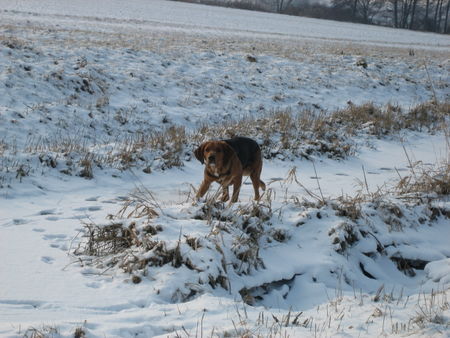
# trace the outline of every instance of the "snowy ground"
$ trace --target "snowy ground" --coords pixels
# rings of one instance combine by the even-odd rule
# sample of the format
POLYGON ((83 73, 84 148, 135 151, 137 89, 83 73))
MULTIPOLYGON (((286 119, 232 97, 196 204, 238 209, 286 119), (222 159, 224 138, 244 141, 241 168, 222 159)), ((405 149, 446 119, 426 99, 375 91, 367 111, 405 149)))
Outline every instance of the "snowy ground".
MULTIPOLYGON (((247 117, 266 116, 274 111, 311 111, 329 114, 335 110, 370 102, 380 106, 397 105, 405 110, 433 99, 449 103, 449 36, 161 1, 102 2, 77 1, 0 1, 0 311, 0 336, 31 336, 40 332, 49 336, 73 336, 77 329, 90 337, 113 336, 343 336, 416 335, 449 337, 450 233, 448 196, 426 203, 409 204, 389 193, 376 200, 358 202, 362 215, 355 220, 345 216, 336 198, 362 193, 374 194, 380 187, 411 174, 410 163, 428 166, 449 162, 449 138, 442 130, 434 133, 404 130, 380 139, 362 132, 350 140, 358 146, 348 158, 337 160, 316 152, 308 158, 280 158, 265 159, 262 177, 274 195, 260 207, 262 216, 250 216, 252 190, 247 181, 241 192, 240 203, 230 208, 193 202, 189 195, 201 182, 202 166, 191 157, 191 148, 183 149, 180 167, 170 168, 159 152, 143 151, 126 171, 125 155, 140 138, 183 125, 188 133, 247 117), (86 225, 108 226, 134 188, 145 187, 155 195, 158 216, 149 222, 158 232, 151 238, 163 246, 162 252, 141 252, 139 246, 128 248, 129 259, 160 259, 165 251, 181 250, 181 262, 151 265, 128 274, 116 265, 75 252, 86 243, 86 225), (79 177, 89 161, 102 164, 93 168, 93 179, 79 177), (294 166, 301 186, 285 178, 294 166), (308 191, 327 200, 325 206, 310 197, 308 191), (418 265, 398 269, 398 259, 418 265), (251 226, 258 230, 258 239, 252 238, 251 226), (256 240, 259 252, 252 251, 256 240), (254 260, 244 256, 250 251, 254 260)), ((127 225, 134 221, 142 236, 147 221, 137 217, 130 219, 118 218, 114 221, 127 225)))

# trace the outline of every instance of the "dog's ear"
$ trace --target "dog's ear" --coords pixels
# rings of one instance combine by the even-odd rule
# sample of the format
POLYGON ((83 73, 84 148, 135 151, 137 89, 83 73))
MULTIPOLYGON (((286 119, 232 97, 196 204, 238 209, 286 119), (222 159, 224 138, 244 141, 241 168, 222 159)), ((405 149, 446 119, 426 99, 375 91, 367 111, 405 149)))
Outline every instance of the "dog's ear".
POLYGON ((194 154, 197 160, 199 160, 203 165, 204 163, 204 151, 206 144, 206 142, 202 144, 194 151, 194 154))

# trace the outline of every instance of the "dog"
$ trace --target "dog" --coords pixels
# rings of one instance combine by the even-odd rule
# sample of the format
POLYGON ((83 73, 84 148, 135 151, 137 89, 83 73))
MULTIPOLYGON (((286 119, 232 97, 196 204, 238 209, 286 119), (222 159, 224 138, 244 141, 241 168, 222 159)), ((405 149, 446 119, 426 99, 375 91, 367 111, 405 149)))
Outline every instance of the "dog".
POLYGON ((260 179, 262 168, 262 161, 261 150, 257 142, 252 139, 245 137, 235 137, 231 139, 215 141, 208 141, 201 144, 194 152, 196 158, 203 164, 205 164, 204 177, 197 193, 197 199, 203 197, 208 190, 212 182, 218 182, 222 187, 222 195, 221 199, 224 203, 229 200, 229 186, 233 184, 233 193, 231 199, 231 204, 238 201, 243 176, 250 176, 253 186, 255 195, 254 200, 260 200, 259 188, 265 191, 266 187, 265 183, 260 179))

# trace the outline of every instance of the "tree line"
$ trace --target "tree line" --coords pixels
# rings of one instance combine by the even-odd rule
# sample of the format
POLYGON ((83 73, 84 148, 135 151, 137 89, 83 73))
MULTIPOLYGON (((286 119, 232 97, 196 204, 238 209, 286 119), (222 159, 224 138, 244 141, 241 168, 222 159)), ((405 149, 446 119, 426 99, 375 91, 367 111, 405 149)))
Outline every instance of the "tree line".
POLYGON ((449 12, 450 8, 450 0, 209 0, 208 0, 180 0, 180 1, 200 3, 214 5, 287 14, 343 21, 380 25, 399 28, 428 31, 447 34, 450 32, 449 12))
POLYGON ((400 28, 430 31, 441 33, 449 33, 449 23, 448 19, 450 6, 450 0, 332 0, 332 8, 345 12, 348 19, 352 21, 370 24, 377 24, 400 28))

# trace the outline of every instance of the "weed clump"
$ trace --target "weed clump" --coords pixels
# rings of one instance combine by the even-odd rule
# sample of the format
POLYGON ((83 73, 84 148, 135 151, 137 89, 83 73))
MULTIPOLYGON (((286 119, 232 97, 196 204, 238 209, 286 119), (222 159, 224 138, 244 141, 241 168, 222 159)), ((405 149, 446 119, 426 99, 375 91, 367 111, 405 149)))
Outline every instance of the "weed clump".
MULTIPOLYGON (((176 167, 181 167, 192 158, 192 148, 206 140, 230 138, 239 135, 244 135, 254 138, 260 143, 263 156, 267 159, 292 160, 299 157, 310 159, 315 155, 324 156, 334 159, 344 159, 357 153, 358 143, 354 136, 369 135, 380 137, 398 134, 402 130, 425 130, 429 132, 446 129, 450 113, 450 104, 423 103, 405 112, 399 107, 391 104, 384 108, 378 107, 371 103, 356 105, 349 103, 348 107, 331 113, 306 110, 294 112, 290 109, 280 109, 257 116, 248 116, 235 120, 229 120, 219 125, 204 125, 190 131, 181 125, 174 125, 168 122, 167 126, 158 131, 114 134, 110 126, 105 126, 109 136, 101 142, 86 135, 87 131, 63 132, 53 137, 30 137, 21 151, 0 140, 0 152, 5 159, 20 151, 39 159, 39 163, 47 168, 56 168, 61 172, 68 175, 76 174, 87 179, 93 178, 95 168, 113 168, 124 170, 137 167, 148 173, 158 170, 165 170, 176 167)), ((17 179, 21 180, 25 176, 18 163, 0 166, 0 174, 17 171, 17 179)), ((125 128, 132 112, 119 111, 116 115, 115 121, 119 124, 118 128, 125 128)), ((30 107, 32 111, 45 117, 48 109, 44 104, 30 107)), ((90 112, 91 120, 96 117, 90 112)))
POLYGON ((436 197, 446 196, 450 195, 450 162, 444 162, 445 163, 432 167, 417 163, 413 164, 412 169, 410 174, 400 179, 396 187, 399 194, 413 198, 423 198, 427 197, 431 198, 436 197))
MULTIPOLYGON (((124 202, 122 207, 116 215, 110 215, 111 223, 104 225, 85 223, 82 239, 74 252, 81 264, 92 266, 100 270, 120 270, 130 275, 130 283, 138 284, 156 269, 170 266, 181 272, 187 270, 195 272, 190 276, 197 276, 195 280, 185 281, 184 286, 169 297, 178 301, 185 301, 204 291, 208 288, 220 288, 230 290, 228 274, 247 275, 265 267, 260 255, 260 246, 274 241, 281 243, 290 240, 287 230, 274 228, 271 222, 273 213, 269 199, 258 203, 238 204, 226 207, 224 203, 216 203, 213 198, 187 209, 192 222, 200 222, 198 227, 205 226, 210 230, 202 233, 185 233, 181 227, 178 238, 169 235, 172 227, 163 227, 157 223, 159 219, 168 217, 155 199, 152 193, 142 187, 131 194, 124 202)), ((173 227, 177 222, 169 217, 174 222, 173 227)))
POLYGON ((401 130, 415 130, 419 131, 426 130, 430 131, 443 130, 450 114, 449 104, 424 103, 412 108, 408 112, 404 112, 399 106, 389 104, 384 109, 376 106, 371 102, 361 105, 354 105, 351 102, 347 108, 336 111, 332 116, 333 120, 344 128, 348 134, 353 135, 360 133, 362 131, 375 136, 380 137, 397 133, 401 130))

